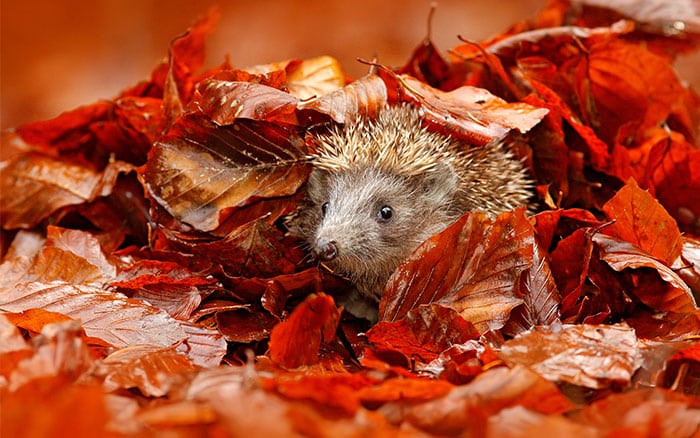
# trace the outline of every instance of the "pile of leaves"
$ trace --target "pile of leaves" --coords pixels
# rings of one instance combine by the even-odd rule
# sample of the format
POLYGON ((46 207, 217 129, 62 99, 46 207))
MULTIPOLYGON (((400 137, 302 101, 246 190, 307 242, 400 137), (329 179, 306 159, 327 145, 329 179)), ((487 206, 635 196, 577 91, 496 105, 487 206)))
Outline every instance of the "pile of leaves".
POLYGON ((182 435, 321 436, 527 436, 531 434, 577 436, 694 436, 700 432, 700 238, 700 155, 698 129, 700 99, 670 67, 677 55, 696 49, 700 32, 698 12, 655 2, 617 2, 620 11, 594 1, 552 0, 539 15, 484 43, 462 42, 444 59, 427 39, 400 69, 372 63, 368 76, 350 81, 332 57, 288 61, 242 70, 225 63, 204 71, 204 38, 215 26, 216 14, 208 15, 171 43, 169 55, 147 79, 117 96, 3 133, 0 193, 2 260, 0 267, 0 385, 2 436, 49 436, 60 432, 124 435, 170 432, 182 435), (347 314, 333 299, 349 285, 310 261, 301 242, 285 234, 284 218, 295 210, 312 166, 308 132, 376 113, 385 105, 408 101, 422 108, 428 126, 480 146, 506 137, 538 182, 539 213, 528 216, 522 208, 493 219, 482 213, 468 213, 418 248, 387 283, 376 326, 347 314))

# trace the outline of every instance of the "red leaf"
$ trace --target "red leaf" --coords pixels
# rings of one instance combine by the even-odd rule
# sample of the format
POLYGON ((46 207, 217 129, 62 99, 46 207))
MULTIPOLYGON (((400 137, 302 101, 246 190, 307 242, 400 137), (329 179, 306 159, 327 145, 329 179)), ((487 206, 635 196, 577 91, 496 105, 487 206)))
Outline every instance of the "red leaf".
POLYGON ((668 359, 663 378, 663 386, 691 395, 697 396, 700 392, 700 344, 696 344, 678 352, 668 359))
POLYGON ((198 86, 195 101, 199 110, 211 118, 213 122, 220 126, 233 124, 236 119, 243 118, 290 124, 299 124, 296 114, 296 107, 299 102, 298 98, 286 92, 261 84, 248 82, 226 81, 213 79, 201 82, 198 86))
POLYGON ((559 293, 547 259, 547 254, 536 241, 533 246, 533 253, 532 266, 523 273, 520 282, 520 290, 518 294, 523 300, 523 304, 514 309, 509 320, 504 329, 505 333, 511 336, 530 329, 538 325, 550 325, 559 321, 559 293))
POLYGON ((220 224, 222 211, 229 208, 246 206, 259 198, 279 197, 294 194, 304 182, 310 170, 306 162, 303 140, 285 127, 259 122, 238 121, 232 128, 215 127, 203 118, 195 116, 181 119, 171 130, 168 136, 157 143, 152 150, 144 170, 144 178, 149 192, 170 214, 202 231, 211 231, 220 224))
POLYGON ((357 395, 364 404, 373 407, 384 404, 388 402, 401 402, 411 405, 435 399, 447 395, 455 386, 445 381, 426 379, 417 379, 393 378, 387 380, 376 386, 367 386, 359 390, 357 395))
POLYGON ((170 45, 168 67, 164 83, 163 104, 165 115, 170 123, 184 113, 184 107, 189 101, 192 95, 194 84, 194 73, 203 66, 205 57, 205 39, 213 30, 220 15, 212 9, 208 14, 201 18, 187 31, 173 40, 170 45))
MULTIPOLYGON (((667 59, 652 53, 641 46, 618 39, 610 39, 590 46, 587 58, 588 64, 588 78, 590 82, 590 92, 595 102, 595 118, 592 125, 597 127, 601 138, 612 144, 619 128, 628 123, 634 123, 640 132, 649 127, 655 126, 665 120, 673 107, 681 102, 685 96, 685 90, 674 70, 667 59)), ((578 96, 583 102, 587 96, 578 96)))
POLYGON ((330 408, 348 417, 355 414, 360 406, 359 390, 373 384, 375 380, 359 374, 334 373, 334 374, 316 376, 302 375, 280 375, 273 379, 264 379, 261 384, 266 390, 275 392, 289 399, 311 401, 325 408, 330 408))
POLYGON ((420 305, 435 302, 454 309, 481 332, 502 327, 507 320, 512 308, 523 302, 516 295, 517 282, 522 272, 531 265, 534 240, 534 231, 524 214, 524 209, 519 209, 514 212, 501 215, 492 223, 484 213, 467 213, 441 233, 427 240, 396 271, 389 280, 379 307, 379 318, 383 321, 395 321, 401 319, 412 309, 420 305))
POLYGON ((335 336, 335 332, 339 321, 340 313, 331 296, 323 294, 314 294, 306 298, 292 313, 287 320, 275 326, 270 336, 270 356, 273 361, 286 368, 292 368, 319 363, 319 348, 322 342, 330 342, 335 336))
POLYGON ((312 110, 329 115, 336 123, 346 123, 355 121, 358 117, 363 116, 370 118, 375 118, 388 101, 387 84, 377 75, 368 75, 357 80, 340 89, 307 101, 300 102, 296 107, 300 110, 312 110))
POLYGON ((437 129, 444 130, 473 144, 482 145, 503 139, 508 132, 515 129, 522 133, 527 132, 544 118, 548 111, 544 108, 536 108, 528 104, 520 102, 509 103, 481 88, 464 86, 446 93, 433 88, 409 76, 399 76, 398 80, 409 101, 417 102, 424 111, 426 120, 437 129))
POLYGON ((277 229, 268 224, 266 220, 260 219, 245 224, 234 230, 222 239, 212 241, 196 236, 189 236, 183 233, 176 233, 165 230, 164 233, 173 247, 181 251, 191 253, 208 259, 222 266, 226 274, 233 277, 271 277, 294 272, 304 256, 303 252, 293 245, 297 242, 292 242, 277 229))
POLYGON ((471 339, 477 339, 479 335, 471 323, 465 320, 453 309, 436 304, 422 305, 409 311, 406 317, 396 322, 380 322, 369 330, 367 334, 368 339, 374 346, 377 354, 390 353, 399 353, 406 358, 405 366, 415 361, 425 364, 435 359, 439 354, 453 345, 463 343, 471 339))
POLYGON ((517 366, 513 370, 503 367, 495 368, 482 374, 469 384, 457 387, 443 397, 420 404, 408 409, 404 416, 406 421, 421 430, 433 435, 452 435, 465 434, 469 436, 485 436, 486 418, 510 406, 523 406, 534 411, 549 414, 559 414, 570 410, 574 407, 572 402, 561 393, 554 383, 547 381, 525 367, 517 366))
POLYGON ((658 388, 646 388, 620 394, 613 394, 603 399, 595 401, 580 411, 569 415, 574 421, 596 427, 599 432, 611 436, 679 436, 690 437, 697 433, 700 423, 696 402, 680 394, 658 388))
POLYGON ((112 108, 112 104, 107 101, 102 101, 81 107, 63 113, 57 117, 49 120, 26 124, 17 128, 17 132, 23 140, 31 145, 38 146, 50 155, 54 156, 60 153, 64 154, 78 151, 87 145, 91 139, 89 128, 94 122, 105 119, 112 108))
POLYGON ((151 346, 144 346, 140 345, 123 348, 111 354, 102 360, 98 374, 104 376, 104 382, 105 390, 110 392, 119 389, 125 389, 138 388, 142 395, 149 397, 162 397, 181 385, 187 374, 197 369, 185 355, 177 353, 171 348, 164 349, 151 346))
POLYGON ((670 266, 681 254, 682 244, 680 232, 676 223, 659 203, 647 192, 640 189, 632 178, 619 192, 603 206, 603 210, 609 220, 616 221, 604 230, 608 234, 631 243, 670 266))
POLYGON ((0 201, 0 216, 3 228, 7 229, 20 228, 32 228, 59 209, 66 206, 80 204, 92 201, 98 197, 110 194, 119 175, 133 170, 130 165, 118 161, 111 163, 101 172, 94 171, 70 160, 55 159, 35 153, 26 153, 15 157, 0 169, 0 192, 4 193, 0 201))
POLYGON ((242 309, 224 311, 216 313, 216 321, 218 330, 222 333, 226 340, 230 342, 249 343, 256 341, 260 341, 268 338, 272 330, 279 322, 279 318, 264 311, 253 309, 242 308, 242 309))
POLYGON ((111 293, 94 286, 34 282, 0 288, 0 309, 6 312, 20 312, 33 308, 41 308, 66 315, 81 322, 88 336, 99 338, 116 347, 140 344, 146 344, 167 347, 181 341, 186 337, 180 325, 164 312, 144 303, 126 298, 121 294, 111 293))
POLYGON ((43 328, 40 336, 36 337, 33 343, 34 347, 34 354, 18 362, 11 374, 7 387, 12 392, 23 385, 42 378, 56 376, 69 379, 73 381, 92 366, 92 360, 87 344, 85 333, 77 321, 65 321, 47 325, 43 328))
POLYGON ((654 309, 682 313, 692 312, 697 309, 692 293, 687 285, 673 270, 630 243, 622 241, 600 234, 593 235, 593 241, 602 249, 601 260, 605 261, 610 267, 619 272, 626 269, 639 270, 635 274, 639 276, 639 282, 632 291, 642 302, 654 309), (639 268, 649 268, 657 275, 647 276, 645 271, 639 268), (654 279, 659 279, 663 282, 653 282, 654 279))
POLYGON ((500 352, 505 361, 511 366, 516 364, 526 366, 550 381, 570 384, 595 389, 605 388, 616 385, 628 385, 635 371, 640 365, 640 354, 636 336, 633 329, 621 326, 583 325, 545 328, 536 328, 504 343, 500 352))

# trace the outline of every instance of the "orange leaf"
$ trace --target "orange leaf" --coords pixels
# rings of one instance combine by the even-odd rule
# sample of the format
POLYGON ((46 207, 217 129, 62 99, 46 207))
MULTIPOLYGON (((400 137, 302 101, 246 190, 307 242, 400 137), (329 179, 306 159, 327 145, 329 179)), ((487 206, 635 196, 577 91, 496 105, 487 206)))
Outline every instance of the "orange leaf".
POLYGON ((133 166, 118 161, 111 163, 100 173, 69 160, 52 158, 36 153, 26 153, 14 157, 0 169, 0 191, 3 195, 0 199, 0 216, 3 228, 8 229, 33 227, 62 207, 90 202, 101 196, 106 196, 111 192, 119 175, 131 171, 133 166))
POLYGON ((292 130, 268 123, 240 120, 232 127, 217 127, 200 115, 180 119, 167 136, 153 147, 144 170, 146 185, 151 194, 170 214, 202 231, 213 231, 220 223, 223 209, 246 206, 259 198, 279 197, 294 194, 305 181, 311 169, 305 159, 304 141, 292 130))
POLYGON ((681 234, 675 221, 659 203, 647 192, 641 189, 634 180, 630 179, 622 189, 603 206, 603 210, 609 220, 615 220, 614 224, 604 230, 608 234, 612 235, 632 243, 670 266, 680 256, 682 248, 681 234))
POLYGON ((439 354, 453 345, 463 343, 471 339, 477 339, 479 335, 474 326, 463 318, 453 309, 436 304, 430 304, 420 306, 411 310, 403 319, 395 322, 380 322, 369 330, 367 334, 368 340, 373 343, 378 353, 396 352, 403 355, 406 359, 406 366, 415 361, 427 363, 436 358, 439 354))
POLYGON ((697 309, 695 301, 691 291, 687 284, 678 275, 675 271, 632 244, 599 233, 593 236, 593 240, 602 250, 600 258, 612 268, 618 272, 628 269, 634 270, 629 274, 637 277, 636 287, 631 290, 643 303, 657 310, 681 313, 692 312, 697 309), (651 271, 644 269, 639 268, 651 268, 651 271))
POLYGON ((550 381, 566 383, 596 389, 604 388, 616 385, 628 385, 635 371, 640 365, 639 349, 634 331, 630 327, 595 325, 574 325, 562 327, 536 328, 504 343, 501 349, 501 356, 511 366, 516 364, 526 366, 550 381))
POLYGON ((515 293, 520 274, 531 265, 534 239, 534 231, 521 208, 511 213, 502 214, 492 223, 484 213, 467 213, 441 233, 427 240, 395 272, 389 280, 379 307, 379 318, 383 321, 395 321, 401 319, 412 309, 420 305, 435 302, 454 309, 481 332, 502 327, 508 319, 511 309, 523 302, 515 293))
POLYGON ((269 346, 270 350, 270 356, 273 361, 287 368, 292 368, 319 363, 319 348, 322 342, 330 342, 335 336, 335 332, 339 321, 340 313, 331 296, 323 294, 315 294, 310 296, 299 305, 292 313, 287 320, 275 326, 271 333, 269 346))

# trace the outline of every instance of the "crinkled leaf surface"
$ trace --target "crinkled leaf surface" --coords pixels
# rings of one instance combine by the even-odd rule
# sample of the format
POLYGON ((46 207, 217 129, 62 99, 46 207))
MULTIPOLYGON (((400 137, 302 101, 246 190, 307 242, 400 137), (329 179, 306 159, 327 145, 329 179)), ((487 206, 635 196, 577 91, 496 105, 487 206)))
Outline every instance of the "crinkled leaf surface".
POLYGON ((278 197, 293 194, 305 180, 310 170, 305 158, 304 141, 291 130, 281 126, 256 122, 240 121, 232 127, 217 127, 200 117, 188 117, 180 120, 167 137, 154 145, 143 173, 149 192, 170 214, 202 231, 211 231, 220 224, 222 210, 246 205, 258 198, 278 197))
POLYGON ((508 319, 511 309, 523 302, 516 294, 516 283, 522 272, 532 264, 534 233, 524 214, 524 209, 501 215, 493 222, 483 213, 467 213, 441 233, 429 239, 417 249, 411 257, 397 269, 390 279, 380 303, 379 318, 383 321, 395 321, 401 319, 412 309, 420 305, 435 302, 454 309, 481 332, 502 327, 508 319))

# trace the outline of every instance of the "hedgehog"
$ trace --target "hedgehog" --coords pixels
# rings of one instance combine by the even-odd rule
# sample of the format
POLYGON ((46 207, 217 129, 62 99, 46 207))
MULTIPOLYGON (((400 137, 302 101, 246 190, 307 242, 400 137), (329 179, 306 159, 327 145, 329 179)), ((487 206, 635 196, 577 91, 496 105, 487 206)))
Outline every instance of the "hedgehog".
POLYGON ((410 103, 384 107, 375 119, 359 118, 352 123, 334 126, 325 133, 312 135, 311 140, 315 149, 312 159, 313 169, 307 182, 306 198, 293 221, 292 231, 308 244, 312 256, 326 268, 350 280, 354 287, 350 293, 339 300, 349 312, 376 322, 378 304, 388 279, 401 263, 425 240, 444 229, 467 211, 483 211, 493 216, 529 203, 534 185, 523 165, 501 142, 475 147, 449 136, 429 130, 422 124, 421 110, 410 103))

